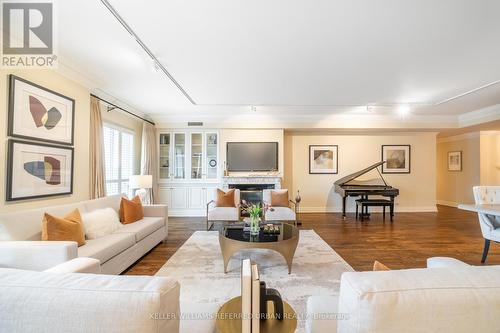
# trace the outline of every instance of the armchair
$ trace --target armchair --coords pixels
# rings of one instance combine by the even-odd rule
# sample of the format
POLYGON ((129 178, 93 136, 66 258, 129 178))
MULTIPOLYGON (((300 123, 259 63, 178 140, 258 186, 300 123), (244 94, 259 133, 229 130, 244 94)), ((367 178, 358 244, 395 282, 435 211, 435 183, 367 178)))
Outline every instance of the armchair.
POLYGON ((274 221, 293 221, 296 226, 297 223, 297 204, 292 200, 288 200, 289 207, 277 207, 272 206, 272 196, 271 191, 277 191, 284 192, 289 190, 284 189, 282 190, 263 190, 263 199, 264 205, 271 208, 265 210, 265 220, 274 221), (293 209, 289 206, 293 204, 293 209))
MULTIPOLYGON (((491 241, 500 242, 500 216, 495 216, 482 213, 478 213, 478 217, 481 230, 484 240, 484 245, 481 263, 485 262, 488 254, 490 243, 491 241)), ((476 204, 500 205, 500 186, 474 186, 473 191, 476 204)))
POLYGON ((206 225, 207 227, 207 231, 211 229, 216 221, 238 222, 240 218, 240 190, 235 188, 234 197, 234 207, 218 207, 216 201, 212 200, 206 204, 207 216, 206 225))

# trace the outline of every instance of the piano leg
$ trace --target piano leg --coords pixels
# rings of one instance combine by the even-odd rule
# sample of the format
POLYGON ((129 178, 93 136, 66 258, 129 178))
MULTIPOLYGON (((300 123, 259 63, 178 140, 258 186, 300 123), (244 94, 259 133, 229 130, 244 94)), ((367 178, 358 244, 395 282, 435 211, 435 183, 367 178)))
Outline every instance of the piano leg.
POLYGON ((348 197, 344 196, 343 197, 343 204, 342 202, 343 206, 343 219, 346 219, 346 198, 348 197))
POLYGON ((391 202, 390 209, 390 221, 393 222, 394 210, 394 196, 391 196, 390 198, 391 202))

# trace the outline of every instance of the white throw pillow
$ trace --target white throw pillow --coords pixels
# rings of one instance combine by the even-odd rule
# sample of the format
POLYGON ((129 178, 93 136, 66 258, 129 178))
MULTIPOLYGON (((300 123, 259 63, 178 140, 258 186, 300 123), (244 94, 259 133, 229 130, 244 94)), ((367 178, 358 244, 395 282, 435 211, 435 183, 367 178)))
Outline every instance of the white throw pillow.
POLYGON ((110 208, 104 208, 106 209, 101 209, 82 214, 82 218, 84 226, 86 238, 89 239, 94 239, 99 238, 112 233, 117 230, 123 226, 120 222, 119 217, 117 213, 114 209, 110 208))

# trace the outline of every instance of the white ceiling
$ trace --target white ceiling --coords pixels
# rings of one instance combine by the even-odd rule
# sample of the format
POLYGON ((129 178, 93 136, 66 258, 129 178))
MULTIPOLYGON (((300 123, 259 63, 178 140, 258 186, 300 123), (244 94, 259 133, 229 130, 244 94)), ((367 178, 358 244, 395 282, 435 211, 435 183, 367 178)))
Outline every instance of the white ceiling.
POLYGON ((411 114, 404 122, 426 123, 436 127, 460 123, 460 115, 500 103, 500 83, 445 103, 440 102, 500 80, 500 1, 494 0, 380 0, 251 0, 151 0, 140 2, 133 0, 109 0, 111 4, 198 105, 192 105, 163 73, 154 70, 152 62, 127 31, 99 0, 59 0, 59 49, 62 71, 84 78, 97 93, 110 95, 125 105, 150 115, 156 120, 168 122, 190 120, 239 122, 251 118, 302 122, 313 118, 316 123, 335 117, 355 116, 352 126, 360 126, 359 117, 367 117, 377 121, 398 120, 394 115, 399 103, 412 105, 411 114), (363 105, 374 105, 369 113, 363 105), (257 105, 257 112, 252 111, 249 105, 257 105))

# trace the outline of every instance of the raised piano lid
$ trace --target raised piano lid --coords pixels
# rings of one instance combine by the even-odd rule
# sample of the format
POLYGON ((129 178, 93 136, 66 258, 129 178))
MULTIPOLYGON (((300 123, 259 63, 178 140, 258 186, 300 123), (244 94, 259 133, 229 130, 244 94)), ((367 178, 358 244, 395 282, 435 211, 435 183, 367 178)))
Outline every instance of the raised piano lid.
POLYGON ((384 186, 388 185, 384 182, 384 180, 380 178, 369 178, 371 179, 362 180, 358 179, 354 179, 343 184, 345 187, 345 185, 364 186, 384 186))
MULTIPOLYGON (((385 163, 385 161, 381 161, 374 164, 364 169, 354 173, 346 176, 336 181, 334 184, 339 186, 346 185, 350 182, 359 177, 369 172, 374 169, 378 168, 380 166, 385 163)), ((356 183, 361 184, 365 182, 360 181, 362 182, 353 182, 352 185, 356 185, 356 183)), ((379 173, 381 178, 383 181, 385 185, 387 185, 380 173, 379 173)))

